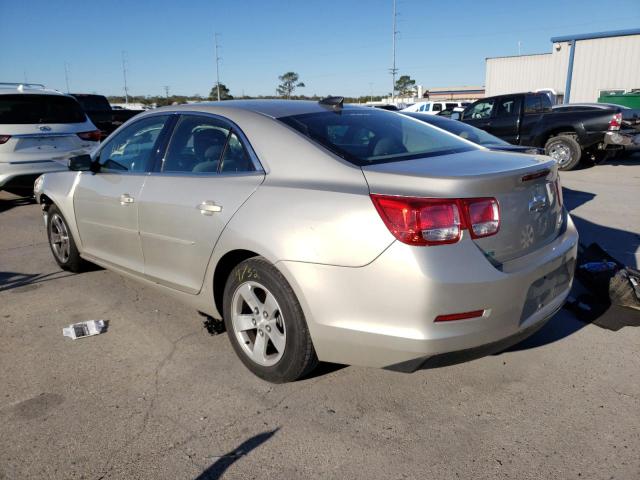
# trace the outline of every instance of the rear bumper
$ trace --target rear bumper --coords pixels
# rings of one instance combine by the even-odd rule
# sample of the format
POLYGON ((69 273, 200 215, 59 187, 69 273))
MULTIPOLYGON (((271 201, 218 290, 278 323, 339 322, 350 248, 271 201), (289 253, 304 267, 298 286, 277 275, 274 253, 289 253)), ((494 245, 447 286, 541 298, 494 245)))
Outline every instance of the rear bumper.
POLYGON ((351 268, 283 261, 277 264, 292 285, 303 307, 317 354, 321 360, 350 364, 405 370, 417 369, 428 357, 480 347, 511 339, 515 342, 542 326, 563 304, 572 285, 577 249, 578 235, 569 215, 564 233, 550 244, 503 267, 502 271, 492 266, 468 236, 457 244, 434 247, 412 247, 396 242, 373 262, 365 267, 351 268), (438 315, 471 311, 484 310, 484 316, 472 319, 434 323, 438 315))
POLYGON ((29 188, 33 189, 33 181, 40 175, 44 173, 68 170, 64 164, 51 160, 32 160, 30 161, 0 162, 0 189, 13 187, 16 188, 29 188))
POLYGON ((619 132, 606 132, 604 139, 605 146, 623 146, 640 145, 640 134, 633 132, 617 131, 619 132))

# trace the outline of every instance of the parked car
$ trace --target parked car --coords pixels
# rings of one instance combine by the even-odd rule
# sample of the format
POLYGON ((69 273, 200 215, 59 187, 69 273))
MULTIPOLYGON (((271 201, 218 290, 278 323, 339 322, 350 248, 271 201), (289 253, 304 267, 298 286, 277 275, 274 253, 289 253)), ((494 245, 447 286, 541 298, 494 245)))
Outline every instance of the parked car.
POLYGON ((640 131, 640 124, 623 124, 629 114, 599 109, 553 109, 548 95, 541 93, 522 93, 489 97, 476 101, 465 109, 461 116, 461 120, 501 138, 513 144, 528 145, 545 148, 546 153, 557 161, 561 170, 570 170, 576 167, 583 156, 601 160, 621 149, 625 145, 632 144, 640 131))
POLYGON ((42 173, 58 170, 66 169, 66 163, 59 163, 67 157, 89 152, 96 146, 100 133, 86 116, 75 99, 54 90, 48 90, 41 84, 24 84, 0 83, 0 189, 19 195, 33 195, 33 181, 42 173))
POLYGON ((76 98, 87 115, 100 130, 102 134, 102 140, 128 120, 138 114, 145 110, 131 110, 120 108, 113 108, 105 96, 94 94, 90 94, 72 93, 71 95, 76 98))
POLYGON ((509 144, 509 143, 482 130, 465 123, 437 115, 432 115, 416 112, 399 112, 402 114, 439 128, 472 142, 495 151, 503 151, 515 153, 538 154, 543 155, 545 151, 541 148, 509 144))
POLYGON ((435 115, 445 110, 451 111, 457 107, 467 107, 472 102, 458 101, 450 100, 452 101, 438 101, 418 102, 402 110, 408 112, 418 112, 435 115))
POLYGON ((431 356, 488 345, 505 347, 538 329, 562 306, 572 284, 578 234, 563 204, 556 163, 550 158, 490 152, 431 126, 396 113, 372 108, 343 106, 342 98, 331 97, 320 101, 233 101, 165 107, 136 116, 115 132, 90 156, 75 157, 68 162, 72 171, 47 174, 36 181, 35 194, 43 208, 52 255, 62 268, 79 272, 85 259, 157 287, 216 319, 223 318, 232 346, 243 363, 256 375, 276 383, 304 377, 320 360, 409 371, 418 368, 431 356))

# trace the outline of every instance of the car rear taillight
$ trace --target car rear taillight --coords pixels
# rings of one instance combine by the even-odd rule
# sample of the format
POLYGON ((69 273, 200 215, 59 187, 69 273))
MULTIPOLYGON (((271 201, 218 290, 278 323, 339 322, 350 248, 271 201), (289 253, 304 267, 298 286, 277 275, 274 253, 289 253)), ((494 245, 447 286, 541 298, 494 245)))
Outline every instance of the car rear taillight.
POLYGON ((461 200, 467 208, 469 223, 469 228, 472 238, 480 238, 489 236, 498 233, 500 221, 499 205, 495 198, 482 198, 476 199, 461 200))
POLYGON ((611 131, 619 131, 622 124, 622 114, 620 113, 615 113, 609 123, 609 127, 608 130, 611 131))
POLYGON ((10 135, 0 135, 0 145, 1 145, 7 142, 11 137, 10 135))
POLYGON ((463 229, 468 229, 473 239, 489 236, 498 232, 500 222, 498 201, 494 198, 452 199, 421 198, 372 194, 371 198, 381 218, 391 233, 399 240, 407 244, 417 246, 426 246, 457 243, 461 238, 463 229))
POLYGON ((94 131, 81 132, 76 134, 83 140, 91 141, 95 141, 97 142, 101 140, 102 136, 101 131, 99 130, 92 130, 94 131))

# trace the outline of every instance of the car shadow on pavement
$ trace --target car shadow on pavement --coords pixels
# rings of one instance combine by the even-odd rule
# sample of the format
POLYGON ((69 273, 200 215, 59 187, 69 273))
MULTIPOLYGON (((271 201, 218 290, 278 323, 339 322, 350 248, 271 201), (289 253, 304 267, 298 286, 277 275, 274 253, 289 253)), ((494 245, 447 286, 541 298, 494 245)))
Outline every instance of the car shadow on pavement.
POLYGON ((62 278, 73 275, 74 274, 61 270, 46 274, 29 274, 14 272, 0 271, 0 292, 4 291, 41 283, 62 278))
POLYGON ((0 213, 2 213, 16 207, 22 206, 31 205, 35 203, 34 199, 30 197, 24 197, 8 198, 4 197, 0 199, 0 213))
POLYGON ((279 429, 279 427, 274 430, 263 432, 252 437, 247 440, 234 449, 223 455, 219 456, 217 460, 193 480, 215 480, 220 479, 229 467, 238 460, 246 455, 256 448, 270 439, 279 429))

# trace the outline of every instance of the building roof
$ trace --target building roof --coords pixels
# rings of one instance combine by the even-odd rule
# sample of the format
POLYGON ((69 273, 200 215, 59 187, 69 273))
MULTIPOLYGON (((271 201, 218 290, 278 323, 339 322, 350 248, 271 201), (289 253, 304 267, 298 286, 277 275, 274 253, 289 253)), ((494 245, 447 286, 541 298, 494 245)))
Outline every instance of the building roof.
POLYGON ((552 43, 564 42, 593 39, 606 38, 622 36, 636 35, 640 35, 640 28, 635 28, 633 29, 629 29, 610 31, 579 34, 567 35, 554 37, 550 38, 552 43))

